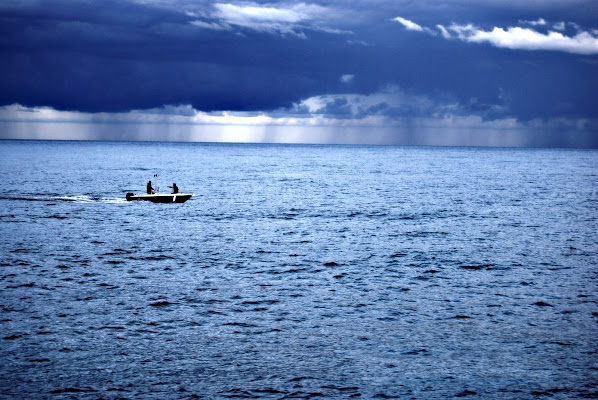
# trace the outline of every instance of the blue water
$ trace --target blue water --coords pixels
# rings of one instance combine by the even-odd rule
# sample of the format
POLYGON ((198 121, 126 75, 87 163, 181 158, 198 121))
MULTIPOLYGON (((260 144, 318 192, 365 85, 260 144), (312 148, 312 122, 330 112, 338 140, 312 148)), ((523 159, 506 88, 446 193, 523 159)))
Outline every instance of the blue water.
POLYGON ((401 398, 565 399, 598 397, 598 151, 531 149, 442 148, 399 147, 0 141, 0 397, 5 398, 157 399, 172 398, 401 398), (155 173, 154 185, 164 191, 173 183, 196 196, 184 204, 125 202, 125 192, 141 192, 155 173))

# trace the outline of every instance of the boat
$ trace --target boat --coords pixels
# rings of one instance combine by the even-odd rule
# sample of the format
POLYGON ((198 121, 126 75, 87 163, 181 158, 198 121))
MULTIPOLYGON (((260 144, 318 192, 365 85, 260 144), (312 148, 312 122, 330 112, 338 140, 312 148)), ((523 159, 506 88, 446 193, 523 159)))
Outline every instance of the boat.
POLYGON ((181 193, 171 194, 164 194, 160 193, 152 194, 135 194, 130 192, 126 194, 126 200, 129 201, 141 200, 148 201, 155 203, 183 203, 190 199, 194 194, 181 193))

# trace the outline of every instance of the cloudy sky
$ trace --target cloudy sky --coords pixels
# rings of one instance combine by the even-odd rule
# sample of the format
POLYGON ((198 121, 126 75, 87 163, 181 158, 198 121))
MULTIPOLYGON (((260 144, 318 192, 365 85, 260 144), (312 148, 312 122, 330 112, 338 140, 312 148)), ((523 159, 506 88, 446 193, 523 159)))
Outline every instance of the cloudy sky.
POLYGON ((385 0, 354 1, 336 0, 262 2, 193 0, 0 0, 0 138, 145 140, 465 145, 598 147, 598 3, 594 0, 439 0, 435 1, 385 0))

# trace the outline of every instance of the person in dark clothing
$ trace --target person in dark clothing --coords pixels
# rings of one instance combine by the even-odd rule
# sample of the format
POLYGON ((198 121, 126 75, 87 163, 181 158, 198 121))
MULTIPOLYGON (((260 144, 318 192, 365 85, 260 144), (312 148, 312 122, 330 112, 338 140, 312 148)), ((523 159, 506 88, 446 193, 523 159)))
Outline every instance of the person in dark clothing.
POLYGON ((173 194, 177 194, 179 192, 178 187, 174 182, 172 186, 168 186, 168 187, 173 189, 173 194))
POLYGON ((151 179, 147 184, 147 194, 153 194, 154 192, 154 188, 153 190, 151 179))

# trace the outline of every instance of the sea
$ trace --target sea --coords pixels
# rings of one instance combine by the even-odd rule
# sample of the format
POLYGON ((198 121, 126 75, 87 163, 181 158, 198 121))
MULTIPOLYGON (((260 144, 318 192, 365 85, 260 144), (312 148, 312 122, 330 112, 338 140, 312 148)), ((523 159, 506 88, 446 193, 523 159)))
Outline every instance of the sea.
POLYGON ((59 141, 2 141, 0 147, 0 398, 5 399, 446 399, 569 399, 598 397, 598 150, 497 148, 59 141), (181 192, 195 194, 183 205, 124 200, 127 192, 144 193, 148 180, 164 194, 175 181, 181 192))

